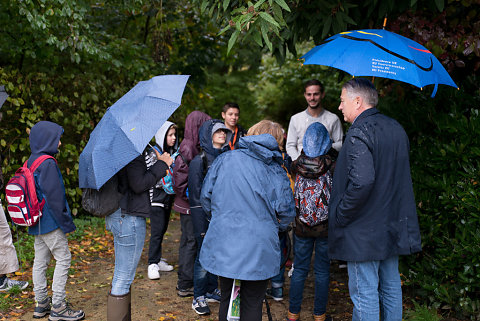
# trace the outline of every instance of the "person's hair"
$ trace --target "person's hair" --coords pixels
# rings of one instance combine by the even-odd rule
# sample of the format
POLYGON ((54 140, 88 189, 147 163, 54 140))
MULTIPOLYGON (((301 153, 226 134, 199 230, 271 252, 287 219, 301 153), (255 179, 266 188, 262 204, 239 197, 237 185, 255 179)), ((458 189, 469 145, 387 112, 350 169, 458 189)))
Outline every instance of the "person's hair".
POLYGON ((269 120, 263 120, 250 127, 247 133, 247 136, 255 135, 268 134, 272 135, 276 140, 278 144, 280 149, 283 149, 284 141, 284 133, 283 129, 280 124, 269 120))
POLYGON ((320 88, 320 92, 323 93, 324 91, 324 86, 319 80, 315 79, 312 79, 305 82, 304 86, 304 90, 305 92, 307 88, 311 86, 319 86, 320 88))
POLYGON ((357 96, 361 96, 366 102, 370 106, 375 107, 378 103, 378 93, 376 89, 372 83, 368 79, 362 78, 354 78, 343 84, 342 89, 346 89, 345 90, 348 96, 352 99, 357 96))
POLYGON ((239 105, 237 103, 233 102, 228 102, 226 103, 225 103, 222 109, 222 112, 226 113, 228 109, 232 108, 236 108, 236 109, 240 110, 239 105))

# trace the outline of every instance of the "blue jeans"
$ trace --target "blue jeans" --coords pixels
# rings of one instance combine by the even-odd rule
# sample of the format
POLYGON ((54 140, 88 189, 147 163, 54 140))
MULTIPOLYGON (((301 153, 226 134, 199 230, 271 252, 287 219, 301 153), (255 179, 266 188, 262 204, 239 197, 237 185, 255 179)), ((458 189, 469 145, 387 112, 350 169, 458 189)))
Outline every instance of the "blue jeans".
POLYGON ((305 238, 294 235, 295 244, 294 269, 290 284, 289 299, 289 311, 296 314, 300 312, 303 295, 304 286, 310 267, 313 250, 315 249, 314 269, 315 277, 315 288, 314 311, 314 315, 321 315, 325 313, 328 299, 329 283, 329 275, 330 263, 328 255, 328 238, 305 238))
POLYGON ((107 230, 111 231, 114 237, 115 265, 112 283, 111 294, 119 296, 124 295, 130 292, 130 287, 134 279, 137 266, 141 256, 144 244, 146 232, 146 218, 122 214, 120 209, 106 217, 106 226, 107 230))
POLYGON ((400 277, 398 269, 398 256, 396 256, 380 261, 348 262, 349 288, 350 296, 354 305, 352 321, 373 321, 377 320, 392 321, 402 321, 402 293, 400 277))
POLYGON ((218 277, 215 275, 205 270, 201 265, 199 261, 201 246, 203 242, 203 237, 196 238, 197 242, 197 253, 194 265, 194 299, 200 296, 204 296, 208 293, 212 293, 218 286, 218 277))
POLYGON ((279 234, 279 238, 281 254, 281 263, 282 265, 278 274, 271 279, 271 284, 272 288, 274 288, 283 287, 285 278, 285 264, 283 264, 286 258, 287 244, 286 245, 287 239, 286 234, 287 232, 279 234))

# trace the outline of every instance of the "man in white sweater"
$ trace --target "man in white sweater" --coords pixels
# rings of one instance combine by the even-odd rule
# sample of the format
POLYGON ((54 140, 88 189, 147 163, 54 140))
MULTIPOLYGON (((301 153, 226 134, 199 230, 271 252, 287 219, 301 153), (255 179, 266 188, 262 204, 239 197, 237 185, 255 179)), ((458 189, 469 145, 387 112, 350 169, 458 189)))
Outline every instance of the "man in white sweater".
POLYGON ((303 137, 309 125, 315 122, 321 122, 327 129, 333 142, 332 147, 338 151, 342 148, 343 130, 342 125, 337 115, 326 110, 322 107, 321 102, 325 95, 324 87, 322 83, 315 79, 313 79, 306 82, 304 87, 305 89, 304 96, 308 105, 307 109, 292 116, 289 125, 286 146, 286 151, 293 161, 297 159, 301 152, 303 147, 303 137))

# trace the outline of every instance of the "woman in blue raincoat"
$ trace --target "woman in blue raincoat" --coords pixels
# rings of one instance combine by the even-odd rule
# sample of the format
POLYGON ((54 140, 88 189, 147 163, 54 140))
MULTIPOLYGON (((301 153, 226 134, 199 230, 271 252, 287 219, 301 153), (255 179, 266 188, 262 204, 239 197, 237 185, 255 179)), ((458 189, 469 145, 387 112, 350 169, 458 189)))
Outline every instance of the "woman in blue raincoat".
POLYGON ((242 320, 257 321, 262 319, 262 304, 269 279, 278 274, 281 260, 278 232, 285 229, 295 216, 294 200, 286 172, 281 166, 283 160, 279 146, 283 146, 284 135, 280 125, 271 121, 263 120, 249 129, 247 136, 240 139, 239 148, 218 156, 210 168, 204 181, 201 196, 201 202, 205 212, 211 214, 210 225, 204 239, 200 255, 200 262, 203 268, 209 272, 220 276, 221 290, 221 299, 219 313, 219 321, 226 321, 233 280, 241 280, 240 294, 241 298, 240 313, 242 320))

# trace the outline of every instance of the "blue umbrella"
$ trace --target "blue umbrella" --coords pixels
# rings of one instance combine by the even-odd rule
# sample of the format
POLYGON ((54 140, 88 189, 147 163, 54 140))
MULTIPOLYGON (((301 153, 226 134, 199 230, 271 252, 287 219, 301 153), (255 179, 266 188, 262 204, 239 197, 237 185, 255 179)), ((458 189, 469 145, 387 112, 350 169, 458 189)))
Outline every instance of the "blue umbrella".
POLYGON ((147 144, 163 124, 180 105, 183 92, 189 76, 185 75, 167 75, 154 77, 147 81, 140 82, 108 109, 91 134, 88 143, 80 155, 79 168, 79 188, 91 188, 98 189, 127 164, 142 153, 147 144))
POLYGON ((426 48, 412 40, 392 32, 380 29, 368 29, 343 32, 329 38, 302 56, 305 60, 304 64, 313 64, 329 66, 342 70, 354 76, 371 76, 387 78, 409 83, 421 88, 431 84, 435 85, 432 98, 435 94, 439 84, 443 84, 458 88, 437 58, 426 48))
POLYGON ((0 109, 8 97, 8 95, 5 90, 4 86, 2 86, 4 85, 0 86, 0 109))

